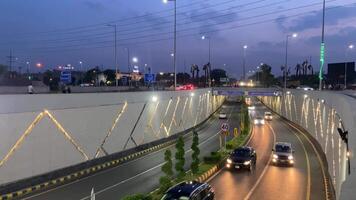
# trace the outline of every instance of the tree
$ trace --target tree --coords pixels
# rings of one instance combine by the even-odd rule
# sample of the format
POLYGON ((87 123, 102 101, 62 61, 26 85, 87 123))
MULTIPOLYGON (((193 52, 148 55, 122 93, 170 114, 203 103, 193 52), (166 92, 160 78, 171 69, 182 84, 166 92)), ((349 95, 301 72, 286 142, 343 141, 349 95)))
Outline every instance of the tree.
POLYGON ((190 81, 190 75, 187 73, 177 73, 177 82, 180 84, 185 84, 190 81))
POLYGON ((199 139, 198 134, 194 129, 193 134, 193 142, 191 147, 192 151, 193 151, 192 156, 191 170, 193 174, 197 174, 199 170, 199 163, 200 165, 199 156, 200 152, 199 145, 199 139))
POLYGON ((295 68, 296 74, 294 75, 299 76, 300 74, 300 73, 302 66, 298 63, 295 68))
POLYGON ((227 74, 225 70, 221 69, 213 69, 211 72, 211 79, 214 80, 215 84, 216 85, 220 85, 220 79, 223 78, 227 78, 227 74))
POLYGON ((166 174, 165 175, 171 178, 173 175, 173 169, 172 154, 170 150, 169 149, 165 151, 165 163, 162 167, 162 171, 166 174))
POLYGON ((106 77, 107 81, 111 82, 113 84, 116 82, 115 77, 115 71, 111 69, 106 69, 108 70, 103 71, 103 73, 106 77))
POLYGON ((185 175, 184 168, 185 160, 184 141, 182 136, 180 136, 175 146, 176 147, 175 160, 176 158, 175 169, 178 173, 178 179, 180 179, 184 177, 185 175))
POLYGON ((8 66, 0 64, 0 75, 5 74, 7 72, 8 66))

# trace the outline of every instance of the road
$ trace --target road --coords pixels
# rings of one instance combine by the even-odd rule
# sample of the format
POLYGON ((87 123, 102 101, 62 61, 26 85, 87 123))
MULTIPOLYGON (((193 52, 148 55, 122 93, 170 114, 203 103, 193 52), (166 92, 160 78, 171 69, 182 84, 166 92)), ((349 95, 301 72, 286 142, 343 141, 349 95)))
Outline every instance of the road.
MULTIPOLYGON (((75 182, 69 183, 51 190, 25 197, 22 199, 33 200, 64 200, 79 200, 90 199, 90 193, 93 187, 96 193, 96 200, 117 200, 129 194, 146 193, 152 191, 158 187, 159 179, 163 174, 161 171, 161 167, 164 163, 164 153, 167 148, 171 149, 174 156, 174 145, 160 150, 123 164, 116 167, 93 175, 75 182)), ((218 114, 216 114, 197 130, 199 135, 200 141, 201 158, 206 155, 210 154, 210 152, 219 149, 219 141, 220 127, 223 120, 218 120, 218 114)), ((232 128, 238 124, 238 115, 239 105, 229 103, 222 108, 228 115, 228 119, 232 128)), ((191 137, 185 138, 186 164, 185 168, 188 169, 191 161, 191 152, 190 148, 191 144, 191 137)))
MULTIPOLYGON (((287 122, 275 115, 273 120, 267 123, 263 126, 254 126, 253 134, 248 144, 257 150, 257 163, 256 170, 251 173, 244 171, 230 171, 226 169, 222 169, 218 174, 210 179, 209 182, 214 188, 216 195, 216 199, 220 200, 245 200, 249 199, 254 200, 270 200, 281 199, 285 200, 316 199, 325 199, 322 170, 317 155, 312 146, 307 139, 301 132, 290 126, 287 122), (270 163, 273 145, 276 141, 285 142, 290 142, 295 150, 295 165, 292 167, 281 167, 275 166, 270 163)), ((260 103, 256 105, 256 110, 251 113, 252 116, 261 115, 268 110, 260 103)))

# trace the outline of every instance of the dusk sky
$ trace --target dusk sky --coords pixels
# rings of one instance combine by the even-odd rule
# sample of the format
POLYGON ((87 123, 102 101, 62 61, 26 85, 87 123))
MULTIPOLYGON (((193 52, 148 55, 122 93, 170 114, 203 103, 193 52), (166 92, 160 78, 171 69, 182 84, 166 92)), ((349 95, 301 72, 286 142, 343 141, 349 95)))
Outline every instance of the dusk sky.
MULTIPOLYGON (((155 72, 164 71, 172 71, 174 61, 170 55, 173 51, 173 2, 164 5, 161 0, 0 0, 0 64, 8 64, 7 57, 11 49, 18 59, 15 66, 25 66, 26 61, 30 61, 33 68, 36 62, 42 62, 46 68, 53 68, 59 65, 71 64, 79 68, 79 61, 83 61, 85 68, 102 65, 106 68, 114 68, 113 44, 114 36, 112 27, 108 27, 107 24, 116 24, 118 28, 118 47, 119 69, 127 72, 127 52, 124 48, 129 47, 131 52, 131 57, 138 57, 140 67, 147 63, 155 72)), ((318 71, 319 65, 319 52, 321 36, 321 16, 322 0, 177 0, 177 22, 178 38, 177 47, 178 71, 190 72, 190 64, 196 64, 200 66, 208 62, 208 40, 201 40, 201 35, 205 35, 211 38, 212 56, 212 68, 222 68, 226 64, 225 68, 233 77, 240 77, 242 72, 243 45, 248 45, 247 54, 247 69, 254 69, 261 62, 271 65, 274 72, 280 74, 280 66, 284 63, 285 43, 286 34, 296 32, 299 37, 290 39, 289 52, 289 65, 293 70, 296 63, 311 58, 313 67, 318 71)), ((328 0, 326 15, 326 62, 341 62, 345 60, 347 46, 352 43, 356 43, 356 0, 328 0)), ((348 53, 348 60, 356 60, 356 49, 348 53)))

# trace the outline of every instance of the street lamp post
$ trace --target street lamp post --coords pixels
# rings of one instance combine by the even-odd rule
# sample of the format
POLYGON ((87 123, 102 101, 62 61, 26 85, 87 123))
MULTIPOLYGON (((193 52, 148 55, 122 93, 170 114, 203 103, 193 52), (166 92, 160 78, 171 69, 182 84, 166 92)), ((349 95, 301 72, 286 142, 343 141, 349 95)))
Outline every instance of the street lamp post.
POLYGON ((347 62, 348 54, 348 50, 352 50, 354 47, 355 46, 351 44, 351 46, 350 44, 346 50, 345 55, 345 65, 344 80, 344 89, 347 89, 347 62))
POLYGON ((83 73, 82 75, 83 71, 83 62, 81 61, 79 61, 80 67, 80 73, 81 71, 80 76, 80 81, 82 85, 83 82, 83 73))
POLYGON ((289 37, 291 37, 296 38, 297 36, 297 34, 295 33, 291 35, 289 34, 287 34, 286 38, 286 42, 285 57, 285 64, 283 72, 284 80, 284 89, 288 88, 287 87, 287 78, 288 62, 288 43, 289 37))
POLYGON ((130 54, 130 48, 128 47, 124 48, 127 50, 127 57, 128 71, 129 73, 131 71, 131 67, 130 54))
POLYGON ((109 24, 106 26, 113 27, 114 29, 114 49, 115 65, 115 73, 116 87, 118 87, 118 81, 117 77, 118 71, 118 67, 117 52, 117 25, 115 24, 109 24))
POLYGON ((323 0, 323 6, 322 23, 322 34, 321 38, 320 55, 320 62, 319 79, 319 90, 322 90, 323 71, 324 64, 325 58, 324 59, 325 53, 325 43, 324 39, 325 31, 325 0, 323 0))
POLYGON ((248 47, 249 46, 245 45, 243 47, 243 80, 246 81, 246 66, 245 68, 246 62, 246 50, 248 47))
POLYGON ((208 54, 209 70, 208 69, 209 73, 207 74, 208 76, 208 84, 210 88, 211 86, 211 77, 210 73, 211 65, 211 37, 208 37, 203 35, 202 38, 202 40, 208 39, 208 49, 209 53, 208 54))
POLYGON ((173 57, 174 61, 174 90, 176 90, 177 82, 176 69, 177 55, 176 48, 177 36, 176 38, 177 32, 177 25, 176 20, 177 22, 177 16, 176 18, 177 14, 176 3, 177 0, 163 0, 163 3, 167 4, 169 1, 173 1, 174 3, 174 54, 173 52, 174 58, 173 57))

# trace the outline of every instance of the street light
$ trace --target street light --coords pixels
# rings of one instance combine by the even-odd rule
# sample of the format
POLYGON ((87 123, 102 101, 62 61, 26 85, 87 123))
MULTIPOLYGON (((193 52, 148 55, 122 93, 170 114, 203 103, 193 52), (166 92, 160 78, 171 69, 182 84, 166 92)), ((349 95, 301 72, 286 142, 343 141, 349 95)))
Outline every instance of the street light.
POLYGON ((81 70, 80 77, 81 85, 83 82, 83 76, 82 71, 83 73, 83 62, 81 61, 79 61, 80 67, 80 72, 81 70))
POLYGON ((207 39, 208 41, 208 50, 209 48, 208 52, 209 50, 208 59, 209 66, 208 81, 209 87, 211 87, 211 79, 210 75, 211 61, 211 38, 204 35, 200 38, 203 40, 207 39))
POLYGON ((173 55, 174 61, 174 90, 176 90, 177 83, 176 70, 176 60, 177 62, 176 46, 177 36, 176 38, 177 32, 177 27, 176 23, 177 19, 177 11, 176 7, 177 8, 176 4, 177 0, 163 0, 163 3, 167 4, 168 2, 173 1, 174 3, 174 51, 173 55))
POLYGON ((118 81, 117 77, 118 71, 118 67, 117 52, 117 25, 115 24, 109 24, 106 26, 113 27, 114 29, 114 49, 115 65, 115 73, 116 87, 118 87, 118 81))
POLYGON ((246 50, 248 47, 249 46, 245 45, 243 47, 243 80, 246 81, 246 72, 245 68, 246 60, 246 50))
POLYGON ((347 64, 348 54, 348 50, 352 50, 354 47, 353 43, 352 45, 351 43, 346 50, 345 55, 345 65, 344 80, 344 89, 347 89, 347 64))
POLYGON ((133 57, 132 60, 132 62, 137 63, 138 63, 138 58, 137 57, 133 57))
POLYGON ((287 78, 288 62, 288 43, 289 37, 296 38, 298 36, 297 33, 293 33, 292 35, 288 34, 287 33, 286 40, 286 44, 285 59, 285 64, 283 73, 284 75, 284 89, 288 88, 287 87, 287 78))
POLYGON ((322 33, 321 37, 320 54, 320 62, 319 79, 319 90, 322 90, 323 71, 323 70, 325 58, 325 43, 324 39, 325 31, 325 12, 326 2, 327 1, 323 0, 323 5, 322 22, 322 33))

